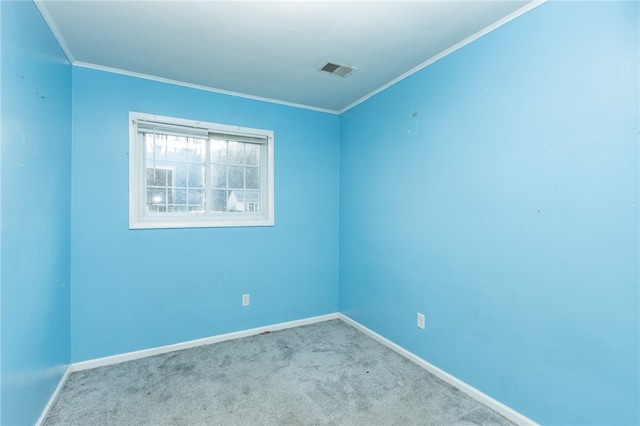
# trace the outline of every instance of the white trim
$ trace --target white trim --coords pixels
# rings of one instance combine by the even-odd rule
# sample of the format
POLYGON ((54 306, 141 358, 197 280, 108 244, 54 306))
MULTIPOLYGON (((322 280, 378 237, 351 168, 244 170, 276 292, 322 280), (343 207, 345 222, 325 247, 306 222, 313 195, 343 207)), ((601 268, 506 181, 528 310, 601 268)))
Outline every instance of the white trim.
POLYGON ((461 41, 430 58, 396 78, 392 80, 349 105, 338 111, 339 115, 356 106, 377 94, 396 84, 400 81, 414 74, 450 54, 515 19, 522 15, 547 2, 549 0, 534 0, 523 7, 517 10, 461 41))
POLYGON ((69 377, 73 369, 70 364, 66 369, 58 384, 56 388, 52 394, 47 404, 43 410, 40 416, 35 425, 35 426, 39 426, 43 425, 46 418, 57 400, 69 377))
POLYGON ((285 101, 242 93, 189 83, 151 75, 147 74, 134 72, 115 68, 78 61, 73 61, 72 64, 74 66, 102 71, 159 82, 220 94, 239 97, 264 102, 327 113, 338 115, 338 111, 285 101))
POLYGON ((437 377, 460 390, 484 405, 492 409, 513 422, 519 425, 526 426, 537 426, 538 424, 532 420, 487 395, 448 373, 433 365, 409 351, 396 344, 343 314, 338 314, 339 319, 352 326, 363 333, 386 346, 421 367, 433 374, 437 377))
MULTIPOLYGON (((129 111, 129 229, 143 229, 239 227, 257 227, 274 226, 274 175, 274 151, 275 137, 273 131, 173 117, 129 111), (147 187, 144 178, 147 165, 144 158, 145 146, 144 142, 140 137, 140 129, 138 125, 140 121, 149 125, 158 124, 172 128, 182 134, 211 140, 211 133, 249 137, 260 139, 260 167, 261 171, 260 184, 260 211, 256 213, 210 213, 211 206, 206 203, 206 213, 190 214, 148 214, 145 203, 147 187)), ((210 165, 208 157, 205 163, 208 177, 210 165)), ((208 196, 212 187, 205 185, 208 196)))
POLYGON ((68 366, 59 383, 37 422, 35 426, 41 426, 55 403, 71 372, 81 371, 120 363, 180 350, 252 336, 264 333, 303 326, 331 320, 338 319, 352 326, 359 331, 389 348, 433 374, 437 377, 460 390, 484 405, 492 409, 520 426, 538 426, 537 423, 464 382, 364 326, 342 313, 332 313, 324 315, 281 323, 184 342, 132 352, 74 363, 68 366))
POLYGON ((45 2, 42 0, 34 0, 35 4, 50 30, 51 31, 69 62, 72 64, 74 63, 74 59, 72 54, 62 35, 48 11, 44 4, 45 2))
POLYGON ((73 372, 106 366, 157 355, 179 350, 188 349, 200 346, 257 335, 262 333, 275 331, 307 325, 331 320, 338 319, 338 312, 324 315, 266 326, 235 332, 208 337, 164 346, 115 355, 101 358, 78 362, 72 364, 73 372))
POLYGON ((354 102, 339 110, 334 110, 290 102, 205 86, 121 69, 78 61, 75 60, 65 41, 46 8, 43 0, 33 0, 69 61, 74 66, 102 71, 190 88, 210 92, 298 108, 306 109, 330 114, 339 115, 345 112, 395 84, 459 49, 541 5, 549 0, 534 0, 503 18, 439 53, 430 58, 396 78, 383 85, 354 102))

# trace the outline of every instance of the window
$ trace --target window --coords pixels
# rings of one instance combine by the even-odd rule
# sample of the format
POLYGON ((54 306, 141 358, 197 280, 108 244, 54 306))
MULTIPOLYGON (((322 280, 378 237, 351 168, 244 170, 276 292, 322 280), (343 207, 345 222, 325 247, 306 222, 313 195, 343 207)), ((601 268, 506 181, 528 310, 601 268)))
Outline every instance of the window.
POLYGON ((273 181, 273 132, 269 131, 130 112, 130 132, 129 151, 130 171, 129 184, 130 204, 129 208, 130 228, 169 228, 247 226, 269 226, 274 224, 273 181))

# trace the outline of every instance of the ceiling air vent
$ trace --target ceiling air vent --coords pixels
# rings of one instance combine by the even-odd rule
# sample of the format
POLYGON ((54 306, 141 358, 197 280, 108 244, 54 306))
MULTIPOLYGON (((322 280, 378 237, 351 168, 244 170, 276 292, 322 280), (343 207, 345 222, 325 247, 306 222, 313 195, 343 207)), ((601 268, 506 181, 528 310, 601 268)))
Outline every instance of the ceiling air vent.
POLYGON ((350 75, 352 71, 357 68, 354 67, 330 61, 326 61, 317 69, 320 71, 335 75, 342 77, 346 77, 350 75))

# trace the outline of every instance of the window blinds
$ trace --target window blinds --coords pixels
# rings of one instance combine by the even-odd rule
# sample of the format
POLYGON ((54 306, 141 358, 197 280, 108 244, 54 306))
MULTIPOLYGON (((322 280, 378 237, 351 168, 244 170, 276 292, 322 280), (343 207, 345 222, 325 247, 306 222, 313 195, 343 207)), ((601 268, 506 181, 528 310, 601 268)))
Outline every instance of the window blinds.
POLYGON ((267 135, 236 133, 228 131, 223 132, 217 131, 210 131, 209 129, 158 122, 151 122, 140 120, 136 122, 138 132, 143 133, 166 134, 189 137, 200 138, 206 138, 214 140, 220 140, 259 144, 267 144, 267 135))

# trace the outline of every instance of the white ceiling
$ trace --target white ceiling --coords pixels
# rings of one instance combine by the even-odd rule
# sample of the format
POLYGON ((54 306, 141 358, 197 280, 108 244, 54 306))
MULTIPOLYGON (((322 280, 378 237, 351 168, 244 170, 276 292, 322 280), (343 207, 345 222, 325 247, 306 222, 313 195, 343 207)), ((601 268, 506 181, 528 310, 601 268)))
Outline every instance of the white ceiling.
POLYGON ((527 0, 511 1, 248 1, 72 1, 36 0, 37 5, 73 64, 173 81, 204 88, 336 112, 343 111, 412 71, 541 3, 527 0), (344 78, 316 71, 327 59, 358 68, 349 76, 344 78))

